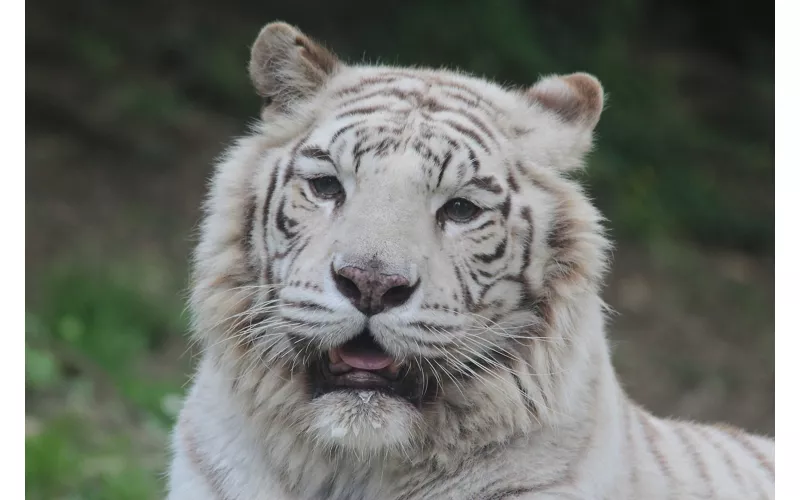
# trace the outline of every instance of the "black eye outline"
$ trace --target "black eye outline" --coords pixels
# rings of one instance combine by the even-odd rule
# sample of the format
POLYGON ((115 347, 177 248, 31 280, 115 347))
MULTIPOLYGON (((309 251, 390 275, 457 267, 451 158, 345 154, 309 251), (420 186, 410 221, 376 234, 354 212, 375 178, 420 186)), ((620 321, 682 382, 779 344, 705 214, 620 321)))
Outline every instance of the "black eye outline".
POLYGON ((329 199, 333 200, 340 199, 344 196, 344 191, 343 187, 336 176, 319 176, 308 180, 311 189, 317 197, 324 199, 329 199))
POLYGON ((450 220, 457 223, 465 223, 474 219, 482 213, 482 209, 470 201, 463 198, 455 198, 450 200, 441 207, 439 211, 440 217, 442 219, 450 220))

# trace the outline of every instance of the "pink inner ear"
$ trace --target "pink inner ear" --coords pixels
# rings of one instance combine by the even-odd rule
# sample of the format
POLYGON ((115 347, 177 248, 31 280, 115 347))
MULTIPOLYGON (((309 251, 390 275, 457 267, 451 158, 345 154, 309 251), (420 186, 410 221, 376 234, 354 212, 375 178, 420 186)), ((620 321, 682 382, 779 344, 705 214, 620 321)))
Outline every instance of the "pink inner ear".
POLYGON ((538 102, 546 108, 557 113, 561 114, 573 104, 577 99, 571 88, 566 82, 559 78, 551 78, 538 83, 530 89, 529 94, 538 102))
POLYGON ((552 77, 544 79, 533 86, 529 91, 529 96, 545 108, 556 113, 567 123, 580 122, 595 125, 602 110, 602 88, 597 80, 589 75, 581 74, 573 74, 562 77, 552 77))

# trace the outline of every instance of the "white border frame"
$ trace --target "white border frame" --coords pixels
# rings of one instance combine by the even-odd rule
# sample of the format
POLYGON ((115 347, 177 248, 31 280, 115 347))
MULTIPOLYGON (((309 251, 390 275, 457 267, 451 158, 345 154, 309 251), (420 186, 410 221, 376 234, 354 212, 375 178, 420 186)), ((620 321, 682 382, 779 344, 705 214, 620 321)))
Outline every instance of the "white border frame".
MULTIPOLYGON (((794 316, 798 310, 796 285, 800 279, 800 224, 796 215, 800 207, 800 159, 797 155, 800 132, 795 122, 800 116, 800 73, 797 54, 800 41, 796 24, 800 16, 800 4, 792 0, 776 1, 776 69, 775 102, 780 104, 776 109, 775 173, 776 293, 775 317, 776 333, 776 399, 777 475, 776 494, 778 498, 800 498, 800 476, 791 470, 796 464, 790 459, 794 446, 800 445, 800 414, 798 410, 797 381, 800 364, 794 358, 800 354, 800 332, 794 316)), ((2 80, 3 120, 4 179, 5 193, 0 199, 5 244, 0 246, 2 261, 8 263, 3 276, 8 280, 2 300, 5 321, 3 344, 7 354, 0 365, 3 399, 11 404, 12 410, 3 411, 0 442, 15 444, 6 449, 2 467, 3 498, 24 498, 24 461, 12 451, 17 448, 24 456, 25 425, 23 411, 25 405, 24 382, 24 294, 18 291, 25 286, 24 261, 24 247, 25 227, 20 208, 25 206, 25 108, 23 96, 25 91, 24 20, 24 3, 11 2, 6 5, 0 52, 4 68, 2 80)))
POLYGON ((796 24, 800 14, 800 5, 792 0, 776 1, 775 40, 775 135, 775 279, 776 293, 775 316, 776 340, 775 374, 776 422, 776 498, 800 498, 800 479, 793 469, 797 464, 792 461, 793 450, 800 444, 800 415, 798 411, 797 380, 800 364, 794 359, 800 352, 800 330, 797 326, 797 284, 800 279, 800 236, 797 215, 800 208, 798 189, 800 185, 798 134, 796 122, 800 114, 800 74, 797 55, 800 41, 796 24))
POLYGON ((4 237, 0 249, 2 262, 6 263, 4 275, 7 283, 0 298, 4 322, 3 333, 3 343, 6 354, 0 366, 0 393, 8 409, 3 411, 0 426, 0 441, 7 444, 1 467, 2 473, 3 497, 11 499, 24 498, 24 445, 25 429, 24 408, 25 404, 24 365, 24 313, 25 309, 24 298, 25 276, 24 268, 25 250, 24 238, 25 146, 25 71, 24 2, 11 2, 4 7, 3 26, 0 32, 3 40, 0 44, 0 57, 4 64, 3 77, 0 81, 2 105, 2 137, 4 190, 0 211, 4 237))

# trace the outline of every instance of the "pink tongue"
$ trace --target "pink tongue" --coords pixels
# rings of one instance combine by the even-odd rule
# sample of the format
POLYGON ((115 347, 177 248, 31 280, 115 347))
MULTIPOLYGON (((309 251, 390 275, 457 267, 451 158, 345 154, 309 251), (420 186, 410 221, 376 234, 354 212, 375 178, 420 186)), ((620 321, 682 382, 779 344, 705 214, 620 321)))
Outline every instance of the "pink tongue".
POLYGON ((343 361, 355 369, 368 370, 379 370, 388 367, 392 362, 392 358, 382 353, 356 352, 348 352, 344 350, 340 350, 339 354, 342 360, 343 361))

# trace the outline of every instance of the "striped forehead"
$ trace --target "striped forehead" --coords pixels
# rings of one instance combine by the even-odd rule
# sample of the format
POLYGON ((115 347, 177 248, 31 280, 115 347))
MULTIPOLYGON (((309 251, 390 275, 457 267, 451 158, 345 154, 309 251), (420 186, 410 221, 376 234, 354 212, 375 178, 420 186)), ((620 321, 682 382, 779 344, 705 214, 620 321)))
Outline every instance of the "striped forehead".
POLYGON ((408 125, 411 118, 416 118, 420 123, 448 128, 472 142, 473 146, 487 153, 500 146, 501 133, 496 126, 499 109, 477 90, 461 82, 439 76, 385 72, 360 78, 353 82, 331 88, 330 99, 336 119, 356 119, 379 115, 399 124, 408 125))
POLYGON ((501 110, 476 90, 461 82, 444 78, 439 75, 420 75, 389 72, 369 75, 330 87, 324 113, 318 118, 316 130, 310 135, 308 143, 328 155, 344 168, 350 166, 358 173, 365 158, 400 156, 416 156, 421 160, 414 163, 425 170, 425 176, 431 188, 447 183, 449 178, 464 180, 493 164, 500 164, 505 136, 496 122, 501 110))

